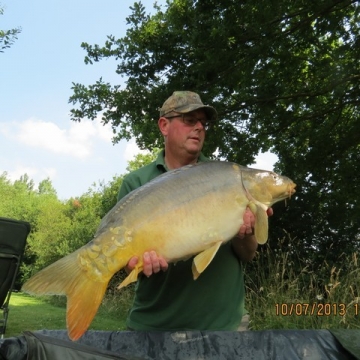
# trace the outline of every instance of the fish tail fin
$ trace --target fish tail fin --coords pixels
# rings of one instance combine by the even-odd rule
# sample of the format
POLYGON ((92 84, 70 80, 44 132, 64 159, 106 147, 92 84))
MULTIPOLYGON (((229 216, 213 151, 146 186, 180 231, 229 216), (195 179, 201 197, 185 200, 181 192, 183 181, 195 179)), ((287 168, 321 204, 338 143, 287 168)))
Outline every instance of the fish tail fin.
POLYGON ((85 332, 94 318, 101 303, 107 288, 107 282, 102 283, 86 280, 88 281, 81 281, 68 298, 67 305, 67 312, 66 316, 68 333, 70 339, 75 340, 79 339, 85 332))
POLYGON ((69 337, 73 340, 80 338, 89 326, 95 315, 105 293, 109 279, 104 278, 104 281, 96 281, 89 276, 79 264, 77 257, 79 250, 59 260, 40 271, 32 277, 23 285, 22 290, 27 293, 35 295, 67 295, 67 325, 69 337))

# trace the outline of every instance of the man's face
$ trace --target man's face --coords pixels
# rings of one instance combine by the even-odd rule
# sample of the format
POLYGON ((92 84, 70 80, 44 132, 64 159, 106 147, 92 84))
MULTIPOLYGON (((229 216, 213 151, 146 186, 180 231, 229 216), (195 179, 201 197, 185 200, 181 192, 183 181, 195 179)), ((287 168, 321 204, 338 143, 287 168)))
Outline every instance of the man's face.
POLYGON ((202 149, 205 137, 205 125, 207 121, 206 113, 200 109, 183 115, 179 114, 180 115, 175 114, 171 115, 171 118, 167 119, 167 123, 164 127, 160 129, 166 138, 167 143, 173 150, 182 151, 192 155, 198 155, 202 149))

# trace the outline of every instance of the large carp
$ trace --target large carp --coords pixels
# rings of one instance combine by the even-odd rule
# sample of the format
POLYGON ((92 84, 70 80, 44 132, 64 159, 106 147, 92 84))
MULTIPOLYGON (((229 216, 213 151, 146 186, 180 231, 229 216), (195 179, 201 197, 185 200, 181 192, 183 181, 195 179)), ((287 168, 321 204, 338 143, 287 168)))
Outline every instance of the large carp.
POLYGON ((131 257, 136 256, 140 259, 135 268, 119 286, 121 288, 137 280, 139 272, 143 270, 142 253, 153 250, 170 262, 175 262, 196 255, 193 260, 193 274, 195 279, 206 269, 221 245, 235 236, 243 223, 243 215, 248 206, 255 215, 255 235, 258 242, 262 244, 267 241, 268 231, 268 221, 266 211, 271 205, 292 195, 296 186, 290 179, 268 171, 252 169, 240 166, 234 163, 213 161, 187 166, 165 173, 147 184, 133 191, 116 204, 113 208, 102 220, 92 241, 37 273, 24 284, 23 291, 32 294, 63 294, 67 296, 67 325, 69 337, 74 340, 80 338, 87 329, 96 313, 105 293, 109 281, 113 275, 126 265, 131 257))

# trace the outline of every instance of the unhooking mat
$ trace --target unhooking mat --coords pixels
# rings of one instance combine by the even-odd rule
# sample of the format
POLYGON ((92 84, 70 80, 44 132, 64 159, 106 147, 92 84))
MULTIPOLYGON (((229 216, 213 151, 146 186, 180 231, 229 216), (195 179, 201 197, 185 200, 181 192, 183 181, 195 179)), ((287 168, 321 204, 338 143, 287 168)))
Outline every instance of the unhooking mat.
POLYGON ((185 360, 253 359, 257 360, 268 359, 302 359, 306 360, 329 359, 360 359, 360 330, 337 330, 332 333, 327 330, 275 330, 232 332, 191 331, 171 332, 147 332, 125 331, 119 332, 97 331, 87 331, 82 338, 75 342, 69 341, 66 330, 42 330, 34 332, 26 332, 21 336, 0 340, 0 360, 62 360, 66 359, 79 360, 100 360, 111 359, 134 360, 185 360))

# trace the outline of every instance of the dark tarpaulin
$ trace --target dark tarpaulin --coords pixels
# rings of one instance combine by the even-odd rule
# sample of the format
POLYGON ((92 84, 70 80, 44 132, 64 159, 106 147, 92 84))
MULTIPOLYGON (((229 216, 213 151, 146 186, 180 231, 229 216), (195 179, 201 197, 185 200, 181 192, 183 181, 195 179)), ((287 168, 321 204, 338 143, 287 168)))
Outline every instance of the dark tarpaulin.
POLYGON ((346 349, 358 359, 360 359, 360 330, 344 330, 338 329, 340 330, 330 330, 331 332, 345 349, 346 349))
POLYGON ((360 331, 354 330, 339 330, 335 337, 329 330, 275 330, 232 332, 190 331, 172 332, 145 332, 125 331, 119 332, 97 331, 87 331, 82 338, 75 342, 69 341, 66 330, 44 330, 33 332, 25 332, 22 336, 0 340, 0 360, 43 360, 47 359, 56 360, 70 359, 75 360, 102 359, 142 360, 204 359, 208 360, 231 359, 312 359, 360 359, 360 354, 356 348, 360 342, 360 331), (344 340, 341 344, 337 339, 339 334, 344 339, 348 339, 348 345, 344 340), (351 353, 343 347, 350 346, 351 353))

